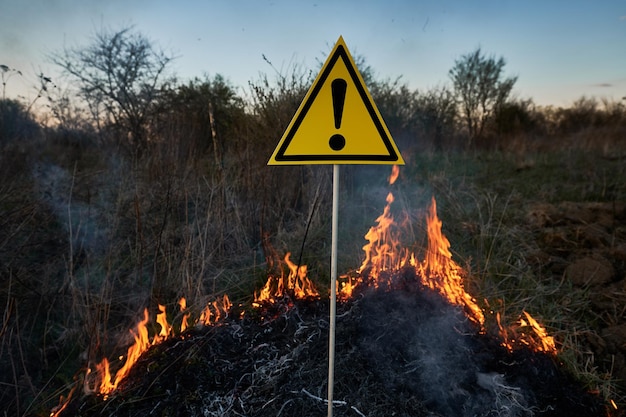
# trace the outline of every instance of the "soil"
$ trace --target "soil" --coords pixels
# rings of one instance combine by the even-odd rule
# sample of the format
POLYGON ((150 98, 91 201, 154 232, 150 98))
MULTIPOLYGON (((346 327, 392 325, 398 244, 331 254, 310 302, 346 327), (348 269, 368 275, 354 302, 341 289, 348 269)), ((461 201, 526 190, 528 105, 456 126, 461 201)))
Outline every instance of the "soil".
POLYGON ((597 366, 615 381, 621 392, 626 392, 626 311, 626 202, 582 203, 563 202, 558 204, 535 204, 528 212, 528 222, 534 233, 539 250, 531 254, 529 260, 540 268, 542 276, 546 279, 560 281, 564 280, 576 290, 583 291, 590 307, 585 313, 592 328, 581 335, 581 349, 590 353, 591 366, 597 366))
MULTIPOLYGON (((440 295, 421 285, 413 270, 404 270, 395 277, 394 285, 385 291, 363 288, 350 301, 339 303, 336 331, 336 355, 333 411, 335 416, 493 417, 498 416, 606 416, 607 412, 603 399, 589 393, 563 369, 552 355, 535 352, 522 345, 511 351, 503 347, 500 339, 481 330, 460 307, 451 305, 440 295)), ((96 395, 73 399, 62 416, 313 416, 326 414, 328 363, 328 301, 301 300, 294 303, 288 298, 255 309, 235 310, 220 325, 196 328, 153 347, 136 363, 127 379, 108 400, 96 395)))

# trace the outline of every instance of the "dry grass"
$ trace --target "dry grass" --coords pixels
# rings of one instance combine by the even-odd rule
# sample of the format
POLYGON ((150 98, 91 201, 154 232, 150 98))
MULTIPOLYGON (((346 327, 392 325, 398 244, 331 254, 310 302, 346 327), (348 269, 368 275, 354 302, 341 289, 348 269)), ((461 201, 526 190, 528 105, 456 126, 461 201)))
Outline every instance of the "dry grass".
MULTIPOLYGON (((279 253, 292 251, 294 260, 302 259, 321 289, 327 287, 330 231, 331 169, 325 166, 266 167, 267 160, 280 135, 285 116, 299 101, 299 92, 279 101, 280 91, 261 103, 263 117, 238 125, 223 141, 231 140, 223 152, 194 153, 181 150, 181 140, 156 147, 151 155, 138 162, 113 149, 87 141, 78 143, 52 136, 45 141, 5 146, 0 157, 0 304, 3 314, 0 332, 0 402, 15 415, 47 415, 61 393, 67 393, 87 364, 125 350, 129 331, 147 305, 153 311, 158 303, 173 305, 183 295, 191 308, 199 308, 215 295, 227 293, 236 301, 246 302, 265 280, 266 267, 263 240, 266 236, 279 253)), ((438 210, 458 261, 469 270, 467 287, 488 308, 502 312, 506 320, 514 321, 525 310, 543 322, 562 345, 562 359, 573 372, 607 397, 624 402, 610 368, 589 349, 588 339, 604 319, 590 308, 589 288, 579 288, 564 279, 556 279, 530 258, 540 249, 536 230, 528 226, 528 210, 536 202, 556 204, 562 201, 626 201, 626 148, 619 130, 586 131, 557 145, 529 139, 512 141, 502 151, 458 153, 413 152, 398 184, 394 185, 395 210, 408 209, 407 243, 421 246, 425 235, 418 221, 433 194, 438 202, 438 210)), ((359 267, 364 234, 385 205, 387 167, 353 167, 342 170, 339 270, 343 272, 359 267)))

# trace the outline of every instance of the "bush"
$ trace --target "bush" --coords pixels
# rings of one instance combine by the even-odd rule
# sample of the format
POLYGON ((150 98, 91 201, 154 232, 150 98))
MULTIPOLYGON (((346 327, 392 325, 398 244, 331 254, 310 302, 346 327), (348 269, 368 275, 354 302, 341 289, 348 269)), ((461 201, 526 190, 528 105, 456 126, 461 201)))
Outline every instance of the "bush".
POLYGON ((40 133, 40 128, 37 122, 31 116, 19 101, 8 99, 2 99, 0 102, 0 146, 4 146, 10 143, 19 143, 35 137, 40 133))

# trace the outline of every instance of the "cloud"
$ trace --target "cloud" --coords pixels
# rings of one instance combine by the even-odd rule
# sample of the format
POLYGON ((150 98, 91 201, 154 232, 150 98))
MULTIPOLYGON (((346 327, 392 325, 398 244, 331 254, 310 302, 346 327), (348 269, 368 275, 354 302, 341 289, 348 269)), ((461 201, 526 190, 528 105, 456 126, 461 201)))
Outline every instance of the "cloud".
POLYGON ((606 83, 601 83, 593 84, 594 87, 613 87, 613 85, 612 83, 608 83, 604 82, 606 83))
POLYGON ((618 19, 622 20, 626 20, 626 15, 623 15, 618 19))

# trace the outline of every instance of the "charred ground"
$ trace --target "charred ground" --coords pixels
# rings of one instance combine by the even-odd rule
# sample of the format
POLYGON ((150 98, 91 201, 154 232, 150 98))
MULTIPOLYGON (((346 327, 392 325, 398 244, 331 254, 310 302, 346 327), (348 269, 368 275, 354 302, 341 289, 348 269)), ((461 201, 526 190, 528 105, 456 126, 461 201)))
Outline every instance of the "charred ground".
MULTIPOLYGON (((412 271, 402 270, 393 289, 361 289, 353 299, 339 304, 336 333, 335 416, 597 416, 607 415, 604 400, 589 393, 562 368, 553 356, 519 348, 511 352, 502 346, 497 336, 480 330, 459 307, 452 306, 438 294, 422 286, 412 271)), ((220 325, 196 328, 152 348, 137 362, 122 386, 108 399, 93 395, 74 399, 62 415, 89 416, 201 415, 206 416, 308 416, 325 414, 328 364, 328 302, 316 300, 301 300, 294 303, 286 299, 254 309, 235 309, 220 325)))

